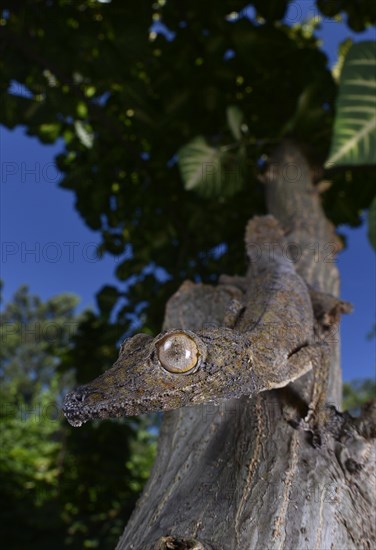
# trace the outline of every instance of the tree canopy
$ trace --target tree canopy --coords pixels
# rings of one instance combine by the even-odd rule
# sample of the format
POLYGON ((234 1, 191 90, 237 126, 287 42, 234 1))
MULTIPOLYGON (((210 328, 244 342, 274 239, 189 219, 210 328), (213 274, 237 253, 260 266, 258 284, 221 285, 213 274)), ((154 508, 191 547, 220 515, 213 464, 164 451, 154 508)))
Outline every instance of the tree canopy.
MULTIPOLYGON (((314 31, 319 18, 290 25, 285 13, 290 2, 207 2, 203 11, 201 2, 119 2, 30 0, 26 2, 2 2, 2 30, 5 45, 0 64, 4 85, 4 124, 9 128, 24 124, 28 133, 49 144, 62 138, 66 148, 56 161, 64 176, 60 185, 75 192, 76 207, 89 227, 102 233, 101 251, 120 256, 116 272, 120 284, 116 287, 105 286, 97 296, 102 314, 108 317, 116 304, 116 318, 128 331, 140 317, 150 330, 157 330, 165 300, 184 278, 214 281, 218 272, 243 272, 244 261, 241 243, 244 224, 251 213, 261 213, 265 210, 262 184, 256 178, 271 147, 283 137, 292 137, 305 146, 320 179, 321 167, 328 154, 333 123, 337 85, 314 31), (198 135, 204 136, 209 146, 224 145, 228 147, 225 182, 216 197, 203 197, 184 188, 177 164, 178 151, 198 135), (243 146, 233 152, 234 136, 228 123, 229 108, 242 113, 243 146)), ((333 184, 323 199, 328 217, 335 223, 360 224, 360 211, 369 206, 373 193, 370 170, 358 169, 339 174, 334 169, 330 175, 333 184)), ((362 2, 362 9, 345 2, 318 2, 317 7, 322 16, 343 16, 351 28, 359 32, 376 20, 373 2, 362 2)), ((217 168, 213 160, 208 169, 217 168)))

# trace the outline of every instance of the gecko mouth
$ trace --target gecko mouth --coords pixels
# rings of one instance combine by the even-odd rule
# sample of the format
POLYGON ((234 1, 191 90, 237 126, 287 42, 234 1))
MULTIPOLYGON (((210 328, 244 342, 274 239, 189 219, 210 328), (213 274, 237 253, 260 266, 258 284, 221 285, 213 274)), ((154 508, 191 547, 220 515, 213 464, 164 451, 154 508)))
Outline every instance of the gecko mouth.
POLYGON ((62 409, 65 416, 70 424, 75 427, 79 427, 88 421, 94 419, 105 419, 126 416, 134 416, 145 413, 156 411, 170 410, 184 406, 194 405, 196 403, 190 403, 187 395, 186 403, 182 403, 181 396, 181 392, 172 389, 159 393, 157 397, 153 396, 143 395, 136 398, 131 396, 108 399, 98 391, 88 391, 84 386, 67 394, 64 400, 62 409))
POLYGON ((65 397, 63 407, 63 413, 70 424, 75 427, 79 427, 88 421, 94 419, 104 419, 125 416, 132 416, 141 412, 135 412, 139 407, 140 403, 129 399, 122 403, 120 400, 113 400, 109 401, 100 399, 94 404, 87 404, 78 397, 77 396, 76 392, 71 392, 65 397))

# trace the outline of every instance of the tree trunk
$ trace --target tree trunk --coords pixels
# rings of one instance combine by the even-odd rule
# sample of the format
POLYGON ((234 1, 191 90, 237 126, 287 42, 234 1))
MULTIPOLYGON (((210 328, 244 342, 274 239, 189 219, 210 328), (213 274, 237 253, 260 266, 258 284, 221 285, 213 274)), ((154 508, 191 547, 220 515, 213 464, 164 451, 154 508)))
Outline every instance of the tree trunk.
MULTIPOLYGON (((375 408, 369 407, 362 418, 353 420, 334 412, 336 429, 327 435, 321 446, 315 448, 307 432, 294 428, 286 419, 292 409, 302 411, 310 399, 314 375, 310 373, 284 389, 263 393, 251 399, 225 400, 220 406, 206 405, 180 409, 164 414, 159 442, 157 458, 149 480, 118 545, 117 550, 178 549, 188 548, 233 550, 276 549, 331 549, 370 548, 374 546, 375 504, 375 428, 370 417, 375 416, 375 408)), ((338 248, 334 229, 324 216, 318 195, 313 187, 311 171, 304 157, 292 143, 284 143, 274 152, 264 178, 269 213, 273 214, 287 231, 288 254, 296 260, 296 268, 310 286, 320 291, 338 295, 340 280, 332 257, 338 248)), ((206 324, 221 324, 225 310, 231 297, 224 286, 195 285, 186 281, 167 304, 164 328, 181 328, 195 330, 206 324)), ((338 350, 338 332, 329 333, 331 356, 328 401, 339 406, 341 391, 341 379, 338 350)))

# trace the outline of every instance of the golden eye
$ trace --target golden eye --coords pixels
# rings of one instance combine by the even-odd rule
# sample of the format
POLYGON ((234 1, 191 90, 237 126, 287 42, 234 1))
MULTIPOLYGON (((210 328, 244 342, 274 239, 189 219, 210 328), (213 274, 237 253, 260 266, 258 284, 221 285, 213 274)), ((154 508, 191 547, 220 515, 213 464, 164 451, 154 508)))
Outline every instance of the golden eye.
POLYGON ((199 357, 199 350, 194 340, 185 334, 177 332, 177 333, 170 334, 160 340, 156 345, 158 358, 163 368, 168 371, 174 373, 185 373, 189 372, 197 366, 199 357))

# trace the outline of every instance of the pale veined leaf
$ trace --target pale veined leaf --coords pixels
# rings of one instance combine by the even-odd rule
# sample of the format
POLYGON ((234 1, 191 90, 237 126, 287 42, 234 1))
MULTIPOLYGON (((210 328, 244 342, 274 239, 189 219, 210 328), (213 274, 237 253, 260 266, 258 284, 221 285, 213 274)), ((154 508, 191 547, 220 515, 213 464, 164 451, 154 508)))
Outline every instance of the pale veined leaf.
POLYGON ((350 49, 344 63, 340 78, 339 91, 336 107, 336 115, 330 153, 325 165, 328 168, 332 166, 376 164, 376 42, 368 41, 354 44, 350 49))
POLYGON ((194 190, 204 196, 214 197, 215 196, 231 196, 242 187, 243 182, 242 173, 239 156, 228 152, 226 147, 215 148, 208 145, 203 136, 198 136, 178 151, 178 163, 184 184, 185 190, 194 190))
POLYGON ((83 121, 77 120, 74 122, 74 126, 76 133, 76 134, 80 141, 84 146, 88 148, 92 148, 94 140, 94 134, 90 131, 87 130, 88 125, 84 125, 83 121))
POLYGON ((240 140, 242 136, 242 132, 241 128, 244 121, 244 115, 242 111, 236 105, 231 105, 226 108, 227 122, 229 127, 235 139, 240 140))

